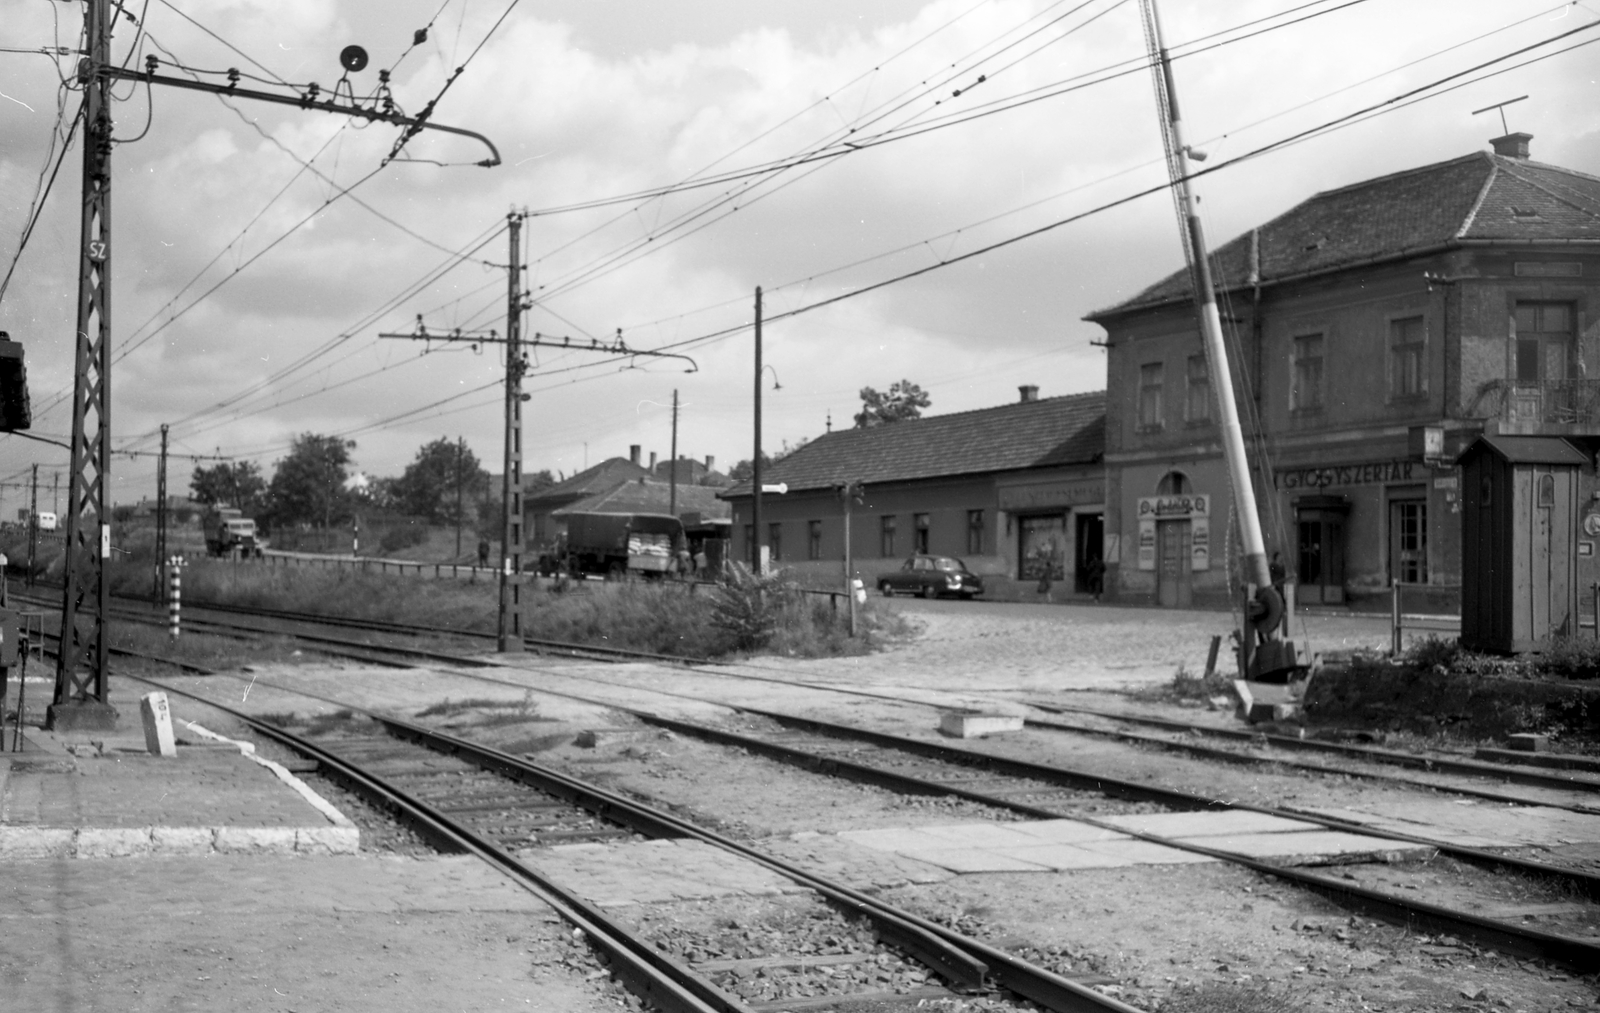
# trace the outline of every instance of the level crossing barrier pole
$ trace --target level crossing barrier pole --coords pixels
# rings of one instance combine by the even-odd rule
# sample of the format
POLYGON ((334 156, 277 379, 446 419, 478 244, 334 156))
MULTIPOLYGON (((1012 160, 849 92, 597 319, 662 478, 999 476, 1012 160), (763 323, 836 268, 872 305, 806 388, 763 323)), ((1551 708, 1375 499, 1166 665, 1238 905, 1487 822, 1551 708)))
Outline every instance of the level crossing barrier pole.
POLYGON ((178 640, 180 633, 181 588, 181 576, 182 556, 173 556, 168 560, 169 570, 169 600, 168 604, 169 620, 169 635, 172 640, 178 640))

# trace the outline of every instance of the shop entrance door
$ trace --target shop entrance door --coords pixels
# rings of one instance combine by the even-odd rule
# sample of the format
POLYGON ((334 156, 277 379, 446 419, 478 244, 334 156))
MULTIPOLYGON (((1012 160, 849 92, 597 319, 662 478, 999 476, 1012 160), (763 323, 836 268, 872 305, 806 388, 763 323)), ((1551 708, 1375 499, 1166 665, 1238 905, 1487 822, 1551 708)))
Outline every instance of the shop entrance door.
POLYGON ((1094 593, 1096 589, 1092 587, 1089 573, 1091 562, 1103 561, 1103 514, 1076 514, 1075 569, 1074 589, 1081 593, 1094 593))
POLYGON ((1191 526, 1189 520, 1163 520, 1157 522, 1157 554, 1158 600, 1162 607, 1187 608, 1192 602, 1191 582, 1191 526))
POLYGON ((1291 575, 1296 584, 1296 598, 1298 602, 1308 604, 1322 603, 1335 604, 1344 602, 1344 520, 1350 506, 1342 496, 1311 496, 1296 501, 1296 546, 1295 567, 1291 575))
POLYGON ((1389 571, 1391 579, 1404 583, 1428 583, 1427 548, 1427 517, 1426 500, 1420 499, 1395 499, 1390 502, 1390 536, 1389 571))

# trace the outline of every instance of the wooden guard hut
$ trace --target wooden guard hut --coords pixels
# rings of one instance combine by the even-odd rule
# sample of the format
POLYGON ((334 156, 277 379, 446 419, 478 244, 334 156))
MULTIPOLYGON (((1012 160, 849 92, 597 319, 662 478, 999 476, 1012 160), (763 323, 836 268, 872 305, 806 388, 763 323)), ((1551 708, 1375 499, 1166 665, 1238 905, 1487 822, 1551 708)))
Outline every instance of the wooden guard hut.
POLYGON ((1576 635, 1578 622, 1577 540, 1579 471, 1589 463, 1586 455, 1560 437, 1483 435, 1460 455, 1463 518, 1461 644, 1468 649, 1518 653, 1544 650, 1554 638, 1576 635))

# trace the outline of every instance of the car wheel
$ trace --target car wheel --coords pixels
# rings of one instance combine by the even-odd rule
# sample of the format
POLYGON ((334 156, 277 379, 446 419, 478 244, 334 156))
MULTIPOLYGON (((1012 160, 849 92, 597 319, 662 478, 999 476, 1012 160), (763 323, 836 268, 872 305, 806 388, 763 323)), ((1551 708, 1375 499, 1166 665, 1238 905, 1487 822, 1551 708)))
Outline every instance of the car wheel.
POLYGON ((922 597, 925 599, 934 599, 937 595, 937 590, 932 584, 927 584, 922 587, 922 597))
POLYGON ((886 582, 882 582, 879 587, 880 591, 885 598, 892 598, 894 595, 894 591, 890 584, 886 582))

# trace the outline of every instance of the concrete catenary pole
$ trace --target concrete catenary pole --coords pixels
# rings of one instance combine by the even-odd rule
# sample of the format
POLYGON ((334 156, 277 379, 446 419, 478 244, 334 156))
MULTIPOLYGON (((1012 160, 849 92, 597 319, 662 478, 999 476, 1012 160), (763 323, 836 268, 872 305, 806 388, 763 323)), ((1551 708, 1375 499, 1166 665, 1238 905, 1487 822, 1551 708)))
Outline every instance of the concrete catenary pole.
POLYGON ((520 348, 522 307, 520 245, 521 214, 513 211, 508 217, 509 247, 505 397, 505 431, 502 498, 503 504, 502 549, 497 645, 500 652, 520 652, 524 649, 521 618, 522 494, 522 471, 521 421, 523 361, 520 348))
POLYGON ((162 566, 167 557, 167 530, 168 522, 167 499, 167 472, 169 437, 169 424, 162 424, 160 450, 158 460, 157 483, 155 566, 154 596, 159 597, 162 589, 162 566))

